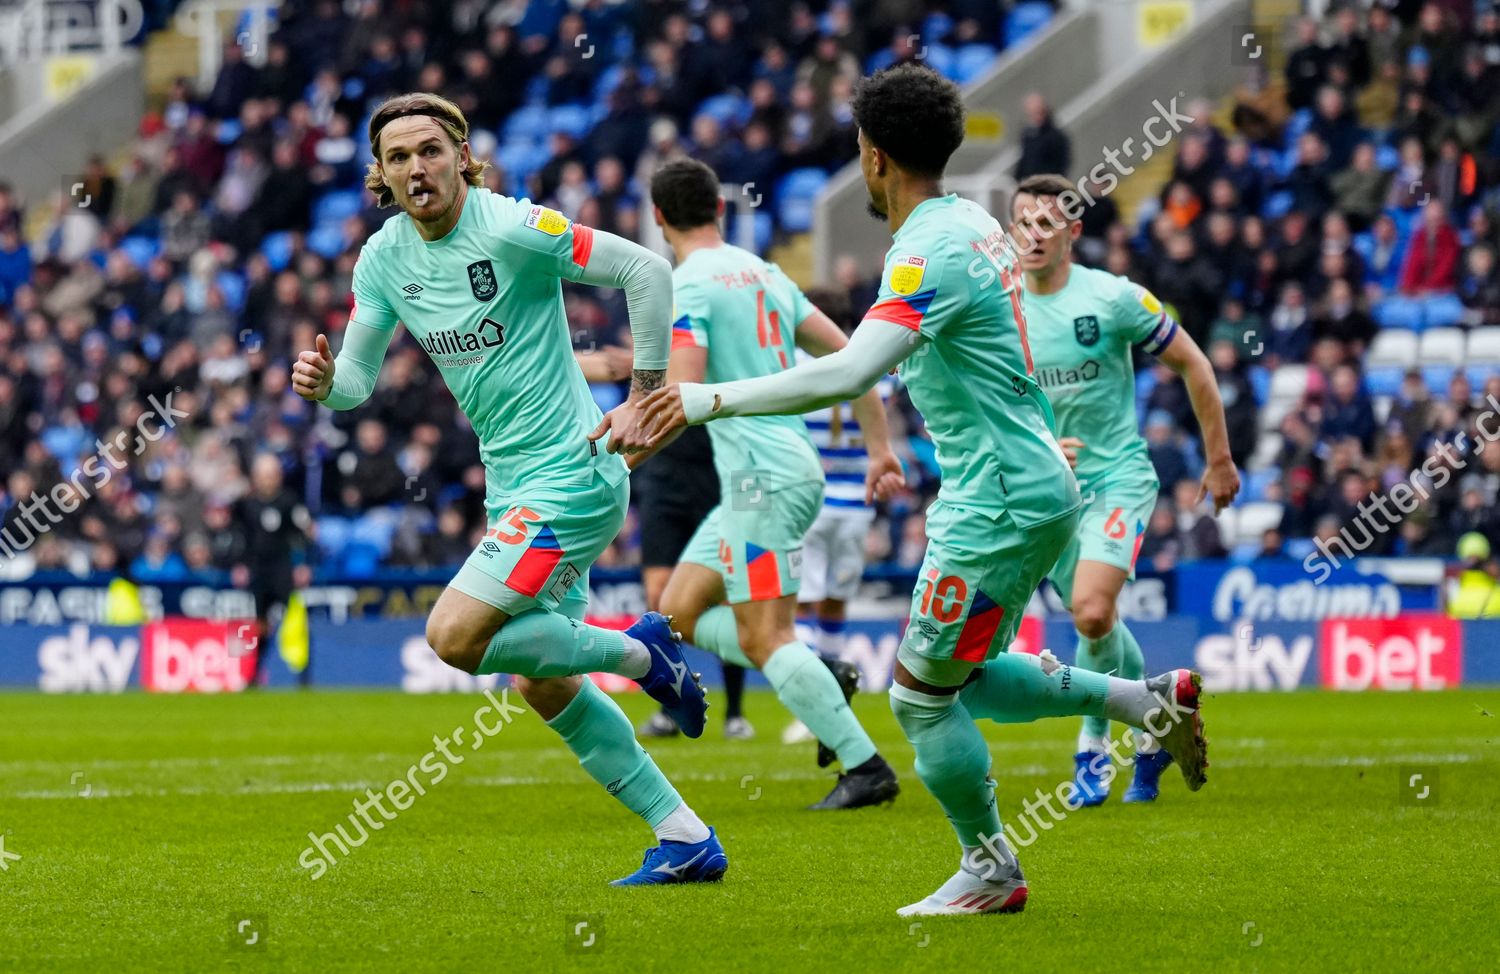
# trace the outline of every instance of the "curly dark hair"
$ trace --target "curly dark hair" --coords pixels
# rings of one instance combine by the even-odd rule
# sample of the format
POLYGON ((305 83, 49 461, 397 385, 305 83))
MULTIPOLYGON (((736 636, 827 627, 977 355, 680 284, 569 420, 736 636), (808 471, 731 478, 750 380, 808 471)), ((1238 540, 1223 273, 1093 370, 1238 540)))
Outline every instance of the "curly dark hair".
POLYGON ((921 176, 940 177, 951 155, 962 142, 965 130, 963 101, 956 85, 924 65, 909 62, 887 68, 861 80, 853 94, 852 109, 854 120, 869 142, 884 152, 904 169, 921 176))
POLYGON ((720 193, 719 180, 711 167, 696 159, 680 158, 665 162, 651 178, 650 194, 653 205, 661 210, 664 221, 675 230, 688 230, 717 222, 720 193))

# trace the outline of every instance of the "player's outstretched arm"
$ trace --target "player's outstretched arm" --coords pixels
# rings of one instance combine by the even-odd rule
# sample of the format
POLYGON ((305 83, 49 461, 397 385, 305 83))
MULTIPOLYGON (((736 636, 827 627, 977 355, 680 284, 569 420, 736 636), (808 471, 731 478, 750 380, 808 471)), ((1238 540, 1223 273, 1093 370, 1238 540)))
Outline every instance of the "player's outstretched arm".
POLYGON ((646 395, 664 384, 670 348, 672 295, 671 267, 664 258, 633 242, 607 232, 591 231, 592 237, 587 262, 573 279, 588 285, 620 288, 625 291, 634 352, 631 388, 626 402, 610 411, 589 438, 595 441, 609 431, 608 450, 613 453, 634 453, 646 449, 647 443, 639 425, 639 405, 646 395))
MULTIPOLYGON (((885 409, 877 387, 872 387, 851 401, 851 408, 859 425, 869 460, 866 482, 866 502, 871 504, 876 499, 887 500, 905 485, 905 470, 891 446, 885 409)), ((839 327, 821 310, 815 310, 796 325, 797 346, 812 355, 822 358, 847 346, 848 340, 839 327)))
POLYGON ((916 349, 918 333, 907 327, 881 319, 866 319, 860 324, 846 347, 832 354, 806 362, 779 373, 718 384, 673 383, 647 397, 642 420, 651 444, 683 426, 738 415, 799 414, 852 399, 870 389, 879 377, 905 360, 916 349))
POLYGON ((315 350, 301 352, 292 368, 292 384, 294 391, 304 399, 321 402, 330 408, 338 410, 353 409, 368 399, 374 389, 381 365, 394 331, 374 328, 351 320, 346 327, 343 344, 337 358, 333 358, 326 335, 317 335, 315 350))
POLYGON ((1194 340, 1179 328, 1168 345, 1157 354, 1158 359, 1184 379, 1191 404, 1200 427, 1207 466, 1201 482, 1198 500, 1212 496, 1217 514, 1232 503, 1240 488, 1240 479, 1230 452, 1225 414, 1212 365, 1194 340))

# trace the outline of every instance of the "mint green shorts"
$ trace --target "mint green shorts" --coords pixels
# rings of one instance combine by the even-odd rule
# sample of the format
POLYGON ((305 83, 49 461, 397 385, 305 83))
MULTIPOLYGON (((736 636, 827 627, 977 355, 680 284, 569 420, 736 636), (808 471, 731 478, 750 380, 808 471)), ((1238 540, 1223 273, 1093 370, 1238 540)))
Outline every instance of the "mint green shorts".
POLYGON ((484 537, 449 584, 454 588, 513 616, 537 607, 577 616, 579 600, 587 601, 589 567, 616 538, 625 520, 629 497, 629 479, 613 483, 596 474, 588 488, 564 493, 553 487, 529 492, 523 488, 491 508, 503 512, 490 523, 484 537))
POLYGON ((686 546, 680 561, 703 565, 721 573, 729 604, 771 600, 795 595, 800 591, 803 540, 822 507, 823 482, 803 482, 763 493, 730 493, 731 501, 719 504, 706 516, 686 546))
POLYGON ((1071 540, 1079 518, 1076 511, 1038 525, 1022 528, 1007 513, 995 518, 951 507, 938 500, 930 506, 926 522, 929 541, 909 612, 909 621, 896 657, 915 678, 936 687, 960 686, 974 667, 1007 650, 1017 633, 1026 608, 1038 585, 1071 540))
POLYGON ((1079 484, 1085 504, 1077 533, 1048 575, 1063 602, 1071 611, 1073 586, 1079 561, 1093 561, 1117 567, 1133 579, 1135 572, 1135 565, 1146 527, 1158 498, 1159 485, 1155 475, 1128 474, 1112 477, 1103 484, 1079 484))

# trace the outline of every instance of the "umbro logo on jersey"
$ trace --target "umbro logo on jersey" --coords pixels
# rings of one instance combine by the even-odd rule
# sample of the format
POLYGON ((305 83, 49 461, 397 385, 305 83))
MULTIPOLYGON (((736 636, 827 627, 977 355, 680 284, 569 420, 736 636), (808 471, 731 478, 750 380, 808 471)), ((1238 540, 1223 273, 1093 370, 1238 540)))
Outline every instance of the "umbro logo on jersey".
POLYGON ((406 285, 401 288, 405 295, 405 300, 417 300, 424 289, 422 285, 413 282, 406 285))

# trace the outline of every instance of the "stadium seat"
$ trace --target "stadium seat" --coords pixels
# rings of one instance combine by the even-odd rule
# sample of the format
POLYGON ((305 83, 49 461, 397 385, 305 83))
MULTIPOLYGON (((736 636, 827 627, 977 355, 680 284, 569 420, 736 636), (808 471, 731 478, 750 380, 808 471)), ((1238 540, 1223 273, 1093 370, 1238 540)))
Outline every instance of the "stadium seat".
POLYGON ((1365 370, 1364 382, 1366 389, 1373 397, 1389 397, 1398 395, 1406 370, 1410 364, 1410 359, 1407 365, 1370 367, 1365 370))
POLYGON ((1421 331, 1424 325, 1423 307, 1420 301, 1400 296, 1392 296, 1376 303, 1372 309, 1372 314, 1379 326, 1384 329, 1404 329, 1412 331, 1421 331))
POLYGON ((1485 326, 1476 328, 1470 332, 1466 349, 1466 360, 1471 364, 1500 364, 1500 326, 1485 326))
POLYGON ((774 220, 770 213, 756 212, 754 216, 754 243, 757 254, 764 255, 769 249, 774 236, 774 220))
POLYGON ((828 178, 823 170, 810 167, 794 170, 783 177, 777 186, 776 197, 778 201, 778 216, 783 227, 790 232, 803 232, 811 229, 814 201, 828 178))
POLYGON ((1256 442, 1256 446, 1247 466, 1252 470, 1264 468, 1270 468, 1275 469, 1274 465, 1279 454, 1283 443, 1283 437, 1279 432, 1272 430, 1262 432, 1256 442))
POLYGON ((994 63, 998 58, 998 53, 990 44, 972 43, 960 47, 955 54, 952 71, 953 80, 960 84, 966 84, 983 75, 994 63))
POLYGON ((154 238, 141 236, 126 236, 119 243, 120 248, 137 268, 144 271, 149 264, 160 252, 160 241, 154 238))
POLYGON ((551 109, 548 115, 549 132, 564 132, 578 141, 582 141, 592 127, 593 121, 589 107, 581 105, 561 105, 551 109))
POLYGON ((951 47, 935 42, 925 43, 927 49, 924 59, 930 68, 947 78, 953 78, 956 58, 954 51, 951 47))
POLYGON ((1290 151, 1295 150, 1302 135, 1309 131, 1314 120, 1314 111, 1310 108, 1303 108, 1294 112, 1287 121, 1283 130, 1283 149, 1290 151))
POLYGON ((214 282, 224 299, 226 308, 230 311, 237 314, 243 310, 247 291, 247 284, 244 276, 229 270, 221 270, 215 276, 214 282))
POLYGON ((214 133, 216 141, 221 145, 228 146, 235 142, 243 132, 243 125, 236 119, 224 119, 217 122, 214 133))
POLYGON ((1448 328, 1462 324, 1465 316, 1465 309, 1460 299, 1454 294, 1444 294, 1427 297, 1423 302, 1424 322, 1425 328, 1448 328))
POLYGON ((363 190, 336 190, 326 194, 315 203, 313 210, 313 221, 314 225, 341 223, 347 218, 358 214, 363 207, 363 190))
POLYGON ((285 269, 290 262, 293 250, 293 236, 290 232, 282 231, 267 235, 262 241, 260 251, 267 261, 272 270, 278 272, 285 269))
POLYGON ((1243 541, 1258 541, 1267 529, 1278 527, 1282 519, 1283 508, 1280 503, 1265 501, 1254 501, 1241 506, 1237 526, 1238 532, 1236 540, 1243 541))
POLYGON ((1466 346, 1465 335, 1461 329, 1449 327, 1437 327, 1425 331, 1420 337, 1418 361, 1423 365, 1442 365, 1457 366, 1464 363, 1466 346))
POLYGON ((1403 368, 1418 362, 1419 338, 1412 331, 1392 330, 1377 333, 1366 356, 1366 368, 1389 367, 1403 368))
POLYGON ((307 236, 307 248, 326 259, 333 259, 343 252, 347 244, 342 227, 337 225, 325 225, 314 228, 307 236))
POLYGON ((1394 146, 1381 144, 1376 147, 1376 164, 1379 169, 1386 172, 1393 172, 1399 168, 1400 162, 1400 154, 1398 149, 1394 146))
POLYGON ((1277 220, 1286 215, 1292 208, 1295 198, 1291 192, 1283 190, 1271 193, 1262 204, 1261 215, 1266 220, 1277 220))
POLYGON ((728 92, 705 99, 698 107, 698 114, 706 114, 718 121, 725 128, 741 125, 748 113, 748 102, 733 92, 728 92))
POLYGON ((521 140, 529 140, 533 142, 542 142, 550 131, 548 121, 549 117, 547 107, 540 105, 526 105, 513 112, 505 122, 502 131, 502 138, 505 144, 521 140))
POLYGON ((923 38, 945 38, 953 31, 955 25, 952 17, 945 12, 937 11, 928 14, 922 23, 920 33, 923 38))
POLYGON ((614 63, 603 72, 596 81, 593 88, 593 96, 596 101, 604 102, 613 91, 621 84, 626 72, 626 65, 622 63, 614 63))
POLYGON ((1238 536, 1237 530, 1241 508, 1231 506, 1223 510, 1214 518, 1219 530, 1220 538, 1227 544, 1232 544, 1238 536))
POLYGON ((1006 47, 1012 47, 1022 43, 1037 34, 1049 24, 1054 12, 1050 4, 1033 0, 1028 0, 1015 6, 1004 19, 1004 38, 1006 47))
POLYGON ((1257 470, 1247 471, 1244 480, 1244 490, 1242 496, 1246 501, 1261 501, 1265 499, 1269 486, 1279 480, 1281 473, 1279 469, 1274 467, 1267 467, 1257 470))
POLYGON ((1272 400, 1288 398, 1298 400, 1306 393, 1308 382, 1308 366, 1299 364, 1285 364, 1275 370, 1272 378, 1270 396, 1272 400))
POLYGON ((1421 370, 1423 379, 1429 390, 1445 391, 1457 370, 1454 366, 1442 365, 1423 366, 1421 370))
POLYGON ((1253 365, 1247 369, 1248 378, 1257 404, 1264 404, 1269 398, 1271 379, 1270 371, 1265 366, 1253 365))

